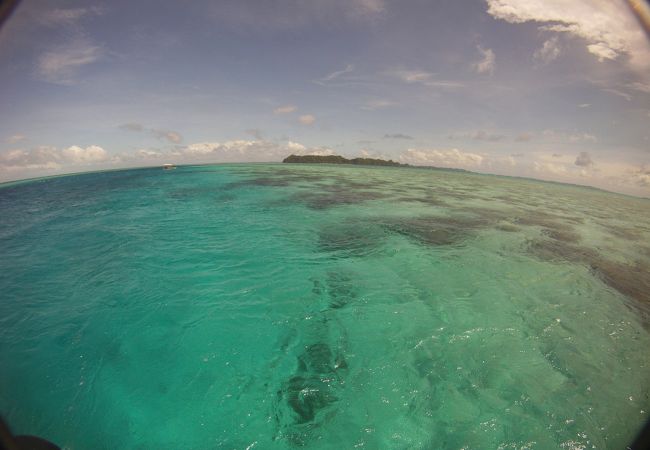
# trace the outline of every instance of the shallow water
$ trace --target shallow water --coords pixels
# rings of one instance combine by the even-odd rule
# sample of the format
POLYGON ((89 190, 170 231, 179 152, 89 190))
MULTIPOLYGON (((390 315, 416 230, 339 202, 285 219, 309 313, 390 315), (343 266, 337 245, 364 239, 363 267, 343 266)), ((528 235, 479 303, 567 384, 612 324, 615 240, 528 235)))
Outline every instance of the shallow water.
POLYGON ((471 449, 543 449, 624 448, 650 412, 650 201, 584 188, 527 180, 426 169, 288 165, 184 166, 173 171, 146 169, 77 175, 6 185, 0 188, 0 410, 16 432, 41 435, 67 448, 310 448, 471 449))

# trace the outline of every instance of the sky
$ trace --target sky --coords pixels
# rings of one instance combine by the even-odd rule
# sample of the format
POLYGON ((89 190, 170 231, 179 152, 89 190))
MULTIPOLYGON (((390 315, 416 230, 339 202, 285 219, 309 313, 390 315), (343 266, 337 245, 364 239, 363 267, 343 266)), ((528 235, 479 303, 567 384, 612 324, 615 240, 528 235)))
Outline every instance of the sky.
POLYGON ((290 154, 334 154, 391 159, 414 165, 427 165, 588 185, 619 192, 650 197, 650 41, 623 0, 359 0, 77 1, 23 0, 0 32, 0 181, 113 168, 199 163, 280 161, 290 154))

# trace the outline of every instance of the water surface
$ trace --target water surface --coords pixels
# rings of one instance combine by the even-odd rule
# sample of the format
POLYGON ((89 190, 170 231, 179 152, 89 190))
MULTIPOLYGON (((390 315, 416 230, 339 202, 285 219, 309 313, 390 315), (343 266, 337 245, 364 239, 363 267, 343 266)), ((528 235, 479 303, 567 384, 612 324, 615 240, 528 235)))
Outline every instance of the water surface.
POLYGON ((516 449, 624 448, 648 416, 650 380, 650 201, 574 186, 439 170, 278 164, 181 167, 173 171, 146 169, 75 175, 0 187, 0 411, 18 433, 38 434, 71 449, 259 448, 516 449))

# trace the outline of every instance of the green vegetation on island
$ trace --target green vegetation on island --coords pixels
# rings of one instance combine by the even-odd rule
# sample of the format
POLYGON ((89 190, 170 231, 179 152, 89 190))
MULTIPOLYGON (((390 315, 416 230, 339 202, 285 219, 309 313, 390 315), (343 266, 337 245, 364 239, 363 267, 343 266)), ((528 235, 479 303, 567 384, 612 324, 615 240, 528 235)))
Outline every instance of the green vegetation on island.
POLYGON ((386 166, 408 166, 408 164, 402 164, 391 160, 387 160, 370 158, 358 158, 348 159, 339 155, 296 155, 292 154, 283 160, 283 163, 312 163, 342 164, 363 165, 386 166))

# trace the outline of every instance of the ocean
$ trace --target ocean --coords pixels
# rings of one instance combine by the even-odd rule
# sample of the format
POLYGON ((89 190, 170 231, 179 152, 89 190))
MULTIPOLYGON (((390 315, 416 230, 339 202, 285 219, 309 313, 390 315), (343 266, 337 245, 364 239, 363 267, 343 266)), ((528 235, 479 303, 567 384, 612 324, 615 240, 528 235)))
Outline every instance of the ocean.
POLYGON ((16 433, 40 435, 67 449, 345 449, 621 449, 631 441, 650 413, 650 201, 589 188, 529 180, 433 169, 286 164, 236 164, 110 171, 41 179, 0 185, 0 412, 16 433))

